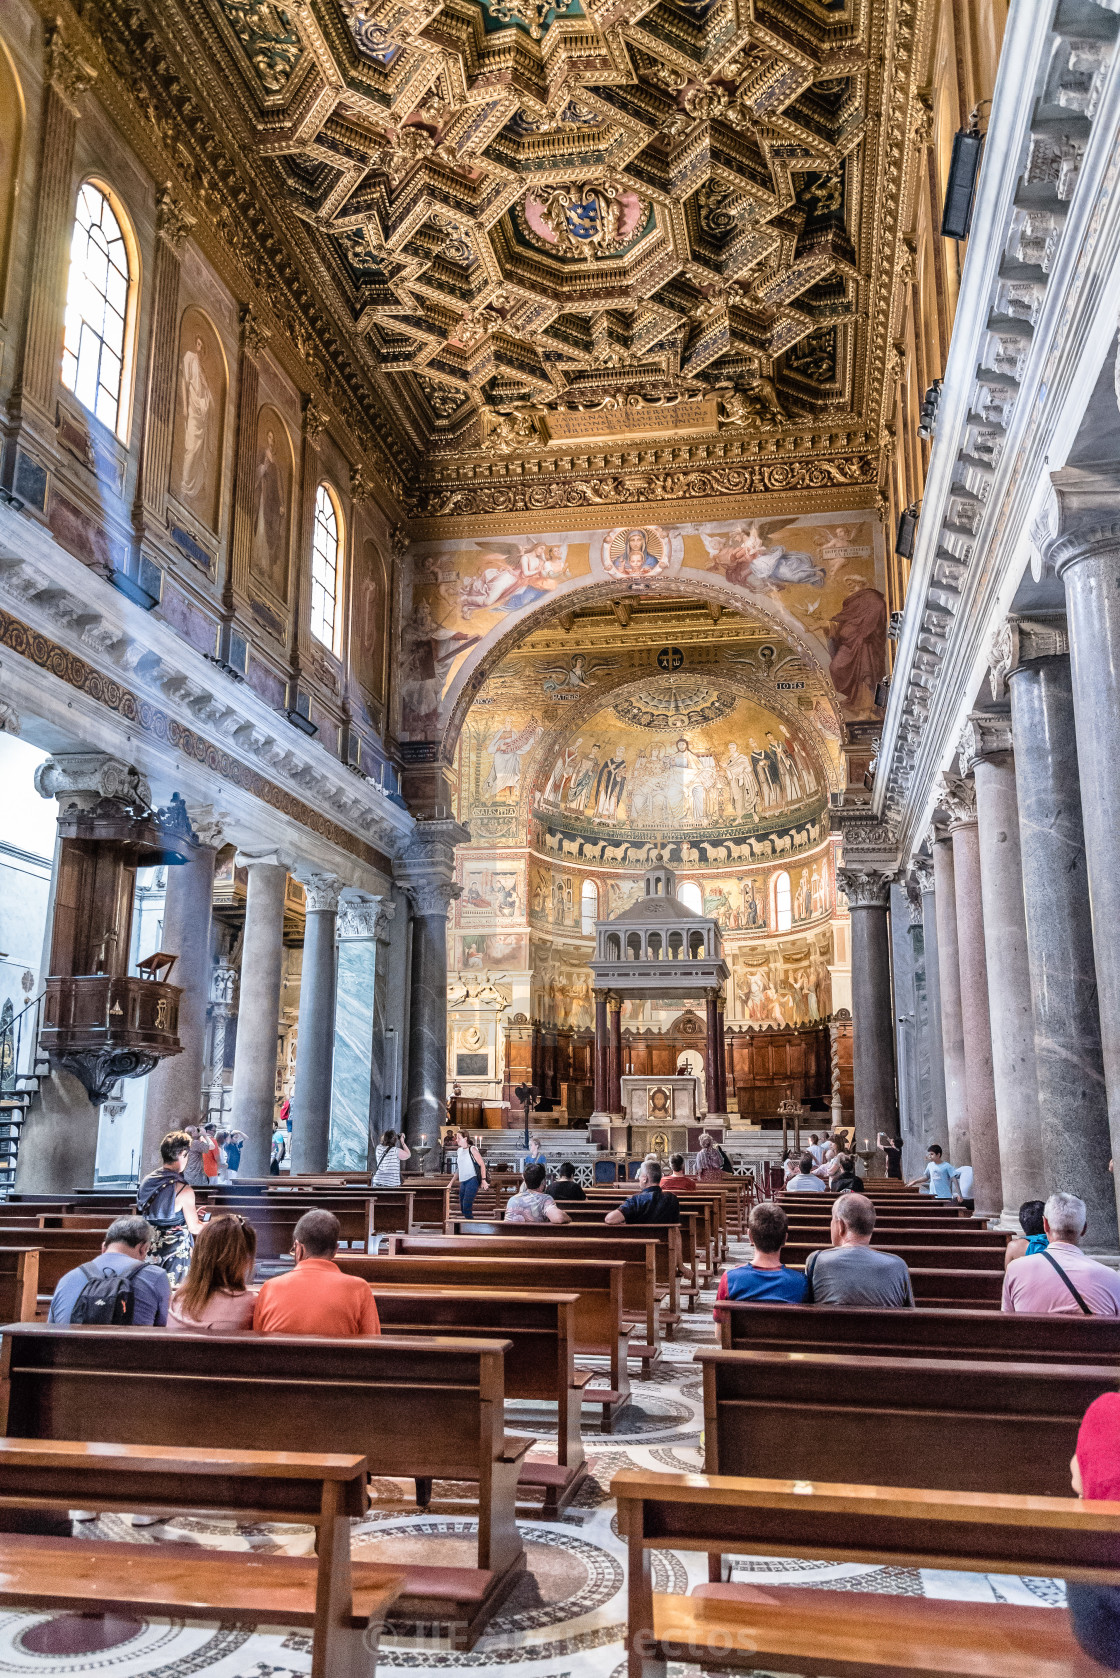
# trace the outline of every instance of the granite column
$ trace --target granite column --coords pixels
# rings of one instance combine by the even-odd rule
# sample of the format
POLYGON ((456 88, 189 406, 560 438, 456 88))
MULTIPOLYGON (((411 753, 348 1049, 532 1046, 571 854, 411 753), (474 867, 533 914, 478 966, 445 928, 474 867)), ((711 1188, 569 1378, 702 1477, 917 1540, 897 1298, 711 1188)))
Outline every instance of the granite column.
MULTIPOLYGON (((1120 907, 1120 875, 1116 853, 1120 822, 1120 785, 1117 780, 1116 745, 1120 735, 1120 481, 1111 462, 1104 466, 1066 467, 1051 475, 1059 506, 1059 530, 1048 554, 1065 589, 1088 889, 1094 937, 1094 958, 1104 1074, 1108 1101, 1111 1157, 1120 1161, 1120 907)), ((1120 1195, 1120 1184, 1114 1176, 1107 1185, 1120 1195)))
POLYGON ((608 1086, 609 1037, 608 1033, 607 992, 601 988, 593 991, 595 1010, 595 1030, 593 1076, 594 1084, 594 1109, 596 1118, 609 1113, 608 1086))
POLYGON ((192 807, 188 811, 197 841, 186 864, 168 869, 163 918, 162 948, 178 956, 170 978, 181 988, 178 1023, 181 1054, 159 1062, 148 1077, 140 1165, 140 1176, 160 1166, 159 1143, 167 1132, 201 1123, 206 1062, 206 1042, 211 980, 211 913, 216 853, 223 839, 211 807, 192 807))
POLYGON ((1016 756, 1012 754, 1011 717, 996 714, 972 716, 966 728, 961 762, 972 767, 975 785, 993 1072, 1002 1191, 1002 1225, 1017 1229, 1019 1207, 1026 1199, 1045 1198, 1041 1134, 1016 785, 1016 756))
POLYGON ((927 1006, 927 1029, 929 1053, 930 1110, 927 1143, 936 1142, 949 1154, 949 1134, 947 1118, 939 951, 933 859, 920 856, 913 860, 912 876, 921 898, 927 1006))
POLYGON ((719 1044, 717 1009, 717 991, 709 988, 706 992, 706 1069, 705 1087, 706 1103, 709 1115, 716 1115, 719 1111, 719 1074, 718 1070, 719 1044))
POLYGON ((292 1129, 291 1145, 293 1173, 322 1173, 328 1168, 334 1044, 337 965, 335 942, 336 920, 342 881, 330 874, 300 875, 305 892, 306 914, 300 992, 295 1086, 291 1107, 292 1129))
POLYGON ((450 905, 462 892, 454 880, 455 846, 470 839, 468 830, 451 820, 418 821, 410 847, 396 865, 396 875, 408 896, 412 910, 412 955, 410 994, 406 1135, 410 1147, 421 1147, 420 1137, 437 1138, 447 1119, 447 920, 450 905))
POLYGON ((235 865, 247 868, 248 884, 242 954, 238 1027, 232 1090, 232 1124, 246 1136, 239 1176, 256 1179, 268 1175, 276 1100, 277 1045, 282 978, 284 917, 288 864, 275 852, 261 854, 237 853, 235 865))
POLYGON ((975 784, 970 778, 943 777, 941 800, 948 813, 953 850, 962 1016, 964 1027, 965 1090, 976 1216, 990 1218, 999 1216, 1003 1205, 984 928, 975 784))
POLYGON ((962 1012, 954 856, 952 840, 947 830, 937 827, 932 832, 933 869, 935 886, 934 901, 936 924, 948 1154, 950 1160, 959 1167, 972 1164, 967 1107, 963 1016, 962 1012))
POLYGON ((1107 1162, 1111 1156, 1108 1102, 1102 1048, 1072 677, 1064 623, 1010 620, 996 652, 1008 677, 1017 754, 1017 795, 1043 1163, 1041 1192, 1066 1191, 1086 1200, 1090 1245, 1098 1250, 1114 1249, 1117 1241, 1116 1204, 1107 1162))
POLYGON ((854 1116, 857 1137, 874 1138, 881 1128, 895 1134, 898 1124, 895 1079, 895 1049, 888 920, 890 891, 893 875, 876 869, 845 867, 837 872, 838 884, 847 897, 851 920, 854 1116))

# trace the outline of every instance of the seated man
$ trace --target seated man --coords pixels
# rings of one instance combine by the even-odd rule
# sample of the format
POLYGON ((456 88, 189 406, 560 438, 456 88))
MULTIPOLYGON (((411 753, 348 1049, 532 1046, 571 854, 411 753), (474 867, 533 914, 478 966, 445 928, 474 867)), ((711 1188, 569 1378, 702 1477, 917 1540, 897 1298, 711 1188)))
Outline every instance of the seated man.
POLYGON ((547 1169, 543 1164, 531 1163, 524 1165, 522 1173, 522 1189, 507 1202, 503 1221, 518 1223, 552 1223, 561 1224, 570 1222, 569 1216, 559 1208, 551 1195, 542 1191, 547 1169))
POLYGON ((1043 1230, 1049 1242, 1045 1250, 1014 1259, 1006 1268, 1001 1305, 1002 1311, 1073 1315, 1120 1316, 1120 1275, 1080 1251, 1080 1242, 1087 1229, 1085 1202, 1071 1194, 1058 1192, 1048 1197, 1043 1212, 1043 1230))
POLYGON ((840 1169, 831 1179, 831 1188, 838 1193, 862 1192, 864 1188, 863 1177, 858 1173, 856 1157, 849 1154, 841 1154, 838 1161, 840 1169))
POLYGON ((380 1334, 379 1318, 369 1285, 359 1277, 344 1274, 333 1261, 338 1246, 340 1227, 338 1219, 327 1210, 306 1211, 295 1226, 292 1249, 296 1268, 265 1282, 258 1295, 252 1325, 257 1332, 340 1337, 380 1334))
POLYGON ((785 1184, 787 1192, 826 1192, 825 1184, 820 1177, 814 1174, 814 1163, 811 1154, 803 1154, 799 1160, 797 1172, 785 1184))
POLYGON ((685 1173, 684 1168, 685 1160, 683 1154, 677 1153, 670 1156, 671 1173, 662 1177, 661 1186, 663 1192, 673 1192, 685 1190, 693 1190, 698 1186, 695 1178, 685 1173))
MULTIPOLYGON (((725 1270, 720 1278, 716 1301, 727 1299, 802 1304, 807 1298, 807 1285, 803 1271, 786 1268, 781 1262, 781 1251, 787 1236, 788 1220, 781 1208, 773 1202, 761 1202, 751 1210, 748 1226, 749 1238, 754 1250, 750 1263, 725 1270)), ((720 1317, 717 1303, 716 1320, 720 1317)))
POLYGON ((820 1249, 810 1254, 805 1269, 810 1303, 834 1306, 911 1307, 915 1304, 908 1267, 899 1256, 870 1247, 876 1220, 876 1211, 870 1199, 854 1192, 841 1195, 833 1205, 831 1224, 832 1249, 820 1249))
POLYGON ((149 1247, 156 1233, 144 1217, 127 1216, 115 1219, 106 1230, 100 1257, 65 1273, 54 1288, 48 1319, 51 1324, 86 1323, 115 1323, 139 1326, 164 1326, 167 1322, 171 1291, 169 1275, 161 1266, 147 1262, 149 1247), (122 1282, 98 1290, 95 1283, 122 1277, 122 1282))
POLYGON ((662 1173, 659 1163, 645 1161, 638 1175, 639 1192, 624 1201, 620 1207, 609 1212, 605 1218, 606 1225, 631 1224, 680 1224, 679 1203, 675 1195, 662 1192, 662 1173))
POLYGON ((940 1145, 932 1144, 927 1150, 927 1166, 919 1177, 910 1181, 907 1186, 927 1185, 921 1191, 932 1194, 936 1198, 947 1200, 951 1198, 962 1200, 959 1170, 943 1158, 943 1151, 940 1145))
POLYGON ((551 1193, 554 1201, 560 1202, 564 1201, 585 1202, 587 1197, 583 1188, 575 1179, 575 1166, 570 1162, 564 1162, 559 1166, 557 1178, 553 1183, 551 1193))

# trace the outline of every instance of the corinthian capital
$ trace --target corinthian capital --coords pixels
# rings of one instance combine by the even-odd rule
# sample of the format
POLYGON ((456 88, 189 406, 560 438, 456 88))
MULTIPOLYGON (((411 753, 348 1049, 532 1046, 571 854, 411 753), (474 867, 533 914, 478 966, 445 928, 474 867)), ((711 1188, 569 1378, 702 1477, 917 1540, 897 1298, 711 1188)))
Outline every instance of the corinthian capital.
POLYGON ((266 346, 271 335, 270 329, 248 305, 243 305, 239 312, 240 336, 241 347, 246 355, 254 358, 258 357, 266 346))
POLYGON ((411 843, 394 865, 395 876, 406 892, 416 914, 422 916, 446 915, 450 902, 461 895, 461 887, 454 882, 455 847, 470 840, 469 830, 453 820, 417 822, 411 843))
POLYGON ((1012 733, 1010 716, 999 713, 974 713, 968 718, 961 736, 960 755, 961 766, 967 774, 977 762, 1005 756, 1013 751, 1012 733))
POLYGON ((145 777, 133 766, 108 754, 93 752, 61 753, 40 763, 34 774, 34 786, 42 798, 57 798, 61 810, 76 808, 91 810, 103 799, 115 800, 130 808, 145 810, 151 808, 151 788, 145 777))
POLYGON ((327 873, 302 873, 297 876, 304 889, 307 913, 337 913, 343 882, 337 876, 327 873))
POLYGON ((939 785, 939 800, 947 813, 950 832, 976 823, 977 817, 975 784, 972 780, 952 775, 942 775, 939 785))
POLYGON ((46 48, 48 82, 76 117, 80 114, 77 102, 95 81, 97 72, 67 45, 58 22, 48 29, 46 48))
POLYGON ((847 900, 850 911, 872 907, 885 908, 889 905, 891 885, 897 877, 896 873, 865 868, 846 867, 837 869, 837 881, 847 900))

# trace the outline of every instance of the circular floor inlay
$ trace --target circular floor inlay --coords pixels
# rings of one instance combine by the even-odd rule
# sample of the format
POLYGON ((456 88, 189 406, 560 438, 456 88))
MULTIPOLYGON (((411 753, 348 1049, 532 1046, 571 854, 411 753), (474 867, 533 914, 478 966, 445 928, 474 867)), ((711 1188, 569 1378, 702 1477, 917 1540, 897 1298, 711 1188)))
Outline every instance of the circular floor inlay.
POLYGON ((144 1621, 109 1615, 65 1613, 39 1621, 17 1637, 15 1646, 30 1654, 47 1657, 71 1657, 103 1652, 120 1647, 136 1638, 144 1629, 144 1621))

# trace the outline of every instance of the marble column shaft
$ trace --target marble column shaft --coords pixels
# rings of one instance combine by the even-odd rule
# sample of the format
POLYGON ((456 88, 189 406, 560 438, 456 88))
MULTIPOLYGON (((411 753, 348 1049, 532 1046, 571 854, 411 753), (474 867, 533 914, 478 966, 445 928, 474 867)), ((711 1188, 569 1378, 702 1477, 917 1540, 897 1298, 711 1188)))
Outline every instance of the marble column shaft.
POLYGON ((898 1124, 896 1092, 894 1012, 891 979, 888 910, 891 876, 875 870, 859 869, 853 866, 838 871, 838 883, 847 896, 851 920, 854 1117, 857 1144, 861 1138, 874 1139, 880 1128, 894 1134, 898 1124))
POLYGON ((951 1159, 951 1155, 946 1106, 946 1092, 940 975, 940 962, 933 862, 923 860, 918 874, 922 900, 922 921, 928 1009, 931 1108, 929 1141, 938 1143, 951 1159))
POLYGON ((974 791, 967 783, 955 783, 959 789, 967 788, 968 815, 950 821, 953 849, 962 1020, 964 1028, 965 1089, 976 1216, 997 1217, 1003 1205, 982 898, 978 825, 975 816, 974 791))
POLYGON ((609 1026, 608 1081, 608 1109, 611 1114, 621 1114, 623 1110, 621 1087, 622 1057, 621 1016, 621 1000, 613 995, 608 998, 609 1026))
POLYGON ((719 1100, 719 1073, 718 1069, 719 1049, 719 1041, 716 992, 708 991, 706 998, 706 1072, 705 1085, 706 1101, 708 1112, 713 1114, 720 1111, 719 1100))
POLYGON ((1043 1163, 1043 1190, 1073 1192, 1086 1201, 1091 1245, 1101 1250, 1116 1246, 1117 1234, 1115 1195, 1107 1167, 1111 1152, 1083 818, 1083 807, 1070 659, 1065 654, 1025 661, 1009 678, 1013 726, 1017 747, 1017 795, 1043 1163))
POLYGON ((422 1147, 420 1136, 427 1136, 431 1146, 447 1118, 447 920, 450 904, 462 893, 454 879, 456 846, 469 840, 469 831, 450 819, 418 821, 410 847, 394 866, 399 882, 406 891, 412 912, 412 946, 409 1001, 406 1136, 411 1149, 422 1147))
POLYGON ((974 722, 977 748, 986 752, 974 765, 993 1071, 1002 1192, 1002 1223, 1007 1227, 1018 1226, 1018 1208, 1027 1199, 1045 1198, 1040 1115, 1024 900, 1016 779, 1016 758, 1009 749, 997 749, 1005 742, 1010 745, 1010 727, 1001 720, 996 726, 974 722))
POLYGON ((291 1106, 292 1132, 292 1172, 321 1173, 328 1169, 337 976, 335 933, 341 881, 329 874, 303 877, 306 902, 305 928, 300 993, 295 1086, 291 1106))
MULTIPOLYGON (((1117 866, 1117 840, 1120 833, 1120 785, 1117 778, 1116 746, 1120 735, 1120 522, 1120 488, 1112 462, 1101 494, 1090 490, 1088 520, 1079 495, 1068 491, 1066 483, 1079 477, 1076 467, 1052 474, 1062 510, 1062 524, 1067 527, 1071 511, 1078 516, 1070 533, 1060 535, 1051 555, 1065 587, 1088 890, 1094 934, 1094 957, 1103 1067, 1108 1101, 1111 1156, 1120 1162, 1120 918, 1120 870, 1117 866)), ((1120 1195, 1120 1179, 1106 1179, 1115 1196, 1120 1195)), ((1091 1241, 1099 1246, 1098 1233, 1091 1227, 1091 1241)), ((1110 1243, 1116 1248, 1115 1224, 1110 1243)), ((1094 1184, 1093 1199, 1100 1201, 1094 1184)))
POLYGON ((276 1097, 277 1046, 282 979, 284 911, 288 867, 273 853, 261 858, 242 854, 235 860, 247 869, 248 885, 242 955, 238 1025, 231 1101, 232 1125, 246 1136, 239 1175, 243 1178, 264 1177, 268 1173, 276 1097))
POLYGON ((932 848, 935 886, 934 902, 936 923, 944 1080, 949 1159, 958 1166, 972 1164, 967 1108, 963 1018, 962 1014, 954 855, 951 837, 936 830, 932 848))
POLYGON ((178 957, 170 979, 181 988, 178 1019, 181 1054, 160 1061, 148 1077, 140 1166, 141 1176, 160 1166, 159 1144, 165 1134, 201 1122, 203 1084, 206 1071, 206 1035, 211 976, 211 916, 216 850, 211 844, 199 843, 189 861, 178 867, 168 867, 163 919, 162 947, 178 957))
POLYGON ((722 995, 717 998, 716 1006, 717 1016, 717 1063, 718 1089, 717 1093, 718 1111, 722 1114, 727 1114, 727 1092, 728 1086, 727 1071, 725 999, 722 995))
POLYGON ((594 1087, 594 1108, 596 1113, 609 1112, 608 1089, 608 1070, 609 1042, 607 1008, 607 996, 605 991, 597 989, 594 993, 595 1011, 595 1032, 593 1073, 594 1087))

